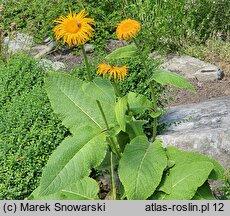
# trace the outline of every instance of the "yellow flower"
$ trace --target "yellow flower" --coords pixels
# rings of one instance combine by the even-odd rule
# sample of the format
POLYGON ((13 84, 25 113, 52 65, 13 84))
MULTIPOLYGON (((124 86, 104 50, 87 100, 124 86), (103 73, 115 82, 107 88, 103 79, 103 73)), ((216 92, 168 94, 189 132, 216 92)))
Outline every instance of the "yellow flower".
POLYGON ((129 19, 125 19, 127 20, 124 20, 117 25, 116 34, 119 40, 126 40, 126 41, 131 39, 135 37, 139 31, 140 31, 141 27, 140 23, 135 20, 129 19))
POLYGON ((112 66, 108 64, 100 64, 98 67, 98 69, 97 74, 105 76, 105 75, 109 74, 109 75, 114 77, 114 80, 118 79, 123 80, 124 80, 125 76, 127 76, 127 67, 125 66, 120 67, 118 66, 112 66))
POLYGON ((66 43, 70 46, 77 46, 85 44, 88 40, 93 37, 93 32, 94 30, 91 25, 94 25, 94 20, 86 17, 88 14, 85 10, 81 10, 78 14, 70 12, 65 18, 65 16, 61 16, 57 19, 56 19, 52 22, 59 23, 53 30, 55 34, 56 40, 60 40, 62 38, 64 43, 66 43))

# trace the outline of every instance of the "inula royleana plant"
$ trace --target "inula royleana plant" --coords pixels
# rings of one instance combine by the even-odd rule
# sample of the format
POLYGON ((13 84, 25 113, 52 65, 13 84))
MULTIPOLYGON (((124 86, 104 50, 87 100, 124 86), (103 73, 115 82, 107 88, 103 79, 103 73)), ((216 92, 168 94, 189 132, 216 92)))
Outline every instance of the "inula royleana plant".
POLYGON ((116 30, 117 38, 129 42, 134 41, 130 45, 120 48, 107 55, 105 59, 106 63, 100 64, 97 69, 98 76, 93 80, 89 63, 83 45, 93 37, 93 30, 94 20, 87 17, 86 10, 77 14, 71 12, 67 17, 62 16, 54 21, 59 24, 53 29, 57 40, 61 40, 71 46, 81 46, 87 70, 87 82, 64 73, 48 72, 45 78, 46 89, 54 111, 58 113, 62 122, 70 131, 72 135, 67 137, 52 154, 43 172, 40 185, 29 198, 34 199, 98 199, 99 187, 95 179, 89 177, 92 169, 108 170, 111 176, 111 187, 107 198, 112 199, 208 199, 214 199, 208 184, 208 179, 223 180, 223 168, 214 160, 201 154, 189 152, 183 152, 174 147, 162 148, 162 140, 156 138, 157 119, 163 114, 157 105, 157 97, 154 86, 156 82, 162 85, 171 85, 195 91, 186 79, 172 72, 149 68, 148 63, 139 44, 144 44, 137 39, 138 33, 141 29, 141 25, 137 20, 127 19, 119 23, 116 30), (118 64, 114 65, 109 60, 118 61, 122 58, 139 57, 145 69, 151 94, 151 101, 143 95, 128 91, 125 96, 121 97, 116 83, 124 80, 133 71, 127 71, 127 66, 118 64), (134 116, 147 111, 154 121, 153 134, 149 141, 142 127, 146 122, 142 120, 137 120, 134 116))

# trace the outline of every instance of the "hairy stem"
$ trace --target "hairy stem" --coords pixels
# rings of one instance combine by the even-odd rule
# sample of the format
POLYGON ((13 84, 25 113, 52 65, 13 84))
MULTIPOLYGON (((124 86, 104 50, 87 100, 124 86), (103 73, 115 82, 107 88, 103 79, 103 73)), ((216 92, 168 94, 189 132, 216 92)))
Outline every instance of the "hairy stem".
POLYGON ((117 97, 121 97, 121 93, 119 88, 118 88, 116 80, 113 81, 115 82, 112 82, 115 92, 115 93, 117 97))
POLYGON ((111 196, 112 200, 116 200, 116 185, 114 177, 114 171, 113 158, 113 154, 111 151, 110 156, 110 162, 111 176, 111 184, 112 188, 111 189, 112 191, 111 196))
POLYGON ((87 73, 87 78, 90 83, 92 81, 91 70, 90 72, 90 67, 86 53, 84 46, 83 44, 81 47, 84 59, 86 65, 87 73))
MULTIPOLYGON (((142 63, 147 74, 149 79, 151 78, 151 74, 144 58, 142 54, 141 49, 138 44, 135 38, 133 40, 138 50, 139 55, 142 63)), ((149 81, 149 85, 152 99, 152 104, 154 112, 158 111, 157 110, 157 97, 155 93, 154 88, 152 81, 149 81)), ((152 136, 153 141, 155 140, 157 132, 157 124, 158 126, 157 118, 154 118, 153 121, 153 138, 152 136)))
MULTIPOLYGON (((114 151, 114 152, 116 155, 118 159, 118 161, 121 157, 121 152, 119 146, 117 145, 116 144, 113 138, 114 137, 109 136, 107 139, 108 142, 112 151, 114 151)), ((96 100, 98 106, 104 121, 106 126, 107 131, 109 130, 109 126, 105 115, 102 107, 100 101, 96 100)))

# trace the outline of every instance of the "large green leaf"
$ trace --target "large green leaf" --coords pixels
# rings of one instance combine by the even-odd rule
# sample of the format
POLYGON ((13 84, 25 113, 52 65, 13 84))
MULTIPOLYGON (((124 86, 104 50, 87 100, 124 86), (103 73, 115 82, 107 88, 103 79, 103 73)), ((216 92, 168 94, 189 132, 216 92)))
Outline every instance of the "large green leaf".
POLYGON ((121 98, 118 98, 118 100, 115 105, 115 112, 117 121, 121 129, 121 130, 125 132, 126 130, 126 117, 127 101, 127 97, 125 96, 121 98))
POLYGON ((114 89, 110 81, 106 79, 104 79, 97 77, 91 82, 84 83, 82 86, 83 90, 87 95, 87 96, 91 97, 95 100, 99 100, 101 102, 106 102, 110 104, 112 110, 114 105, 116 98, 115 94, 114 89))
POLYGON ((119 48, 115 50, 104 58, 108 59, 114 59, 127 58, 136 57, 137 55, 137 47, 134 45, 127 45, 127 46, 119 48))
POLYGON ((89 175, 91 168, 98 166, 101 163, 105 156, 107 148, 107 145, 105 141, 106 135, 105 133, 101 133, 98 129, 92 128, 88 126, 85 126, 80 128, 76 131, 74 136, 70 136, 65 139, 58 147, 51 156, 43 172, 40 184, 40 191, 39 195, 43 196, 44 195, 52 194, 57 192, 69 185, 89 175))
POLYGON ((171 160, 175 161, 176 165, 182 165, 186 163, 189 164, 196 161, 206 161, 212 163, 214 167, 209 177, 209 179, 218 180, 224 180, 224 169, 217 161, 213 159, 208 156, 201 154, 193 152, 190 152, 182 151, 175 147, 171 146, 170 146, 166 148, 167 150, 167 154, 170 160, 171 160))
POLYGON ((127 94, 128 98, 128 102, 130 110, 135 114, 143 113, 145 109, 150 109, 152 106, 151 102, 143 95, 134 93, 135 92, 130 92, 127 94))
MULTIPOLYGON (((45 81, 46 89, 53 108, 55 112, 59 114, 63 124, 73 133, 79 127, 85 125, 89 125, 93 127, 106 128, 105 124, 95 99, 85 94, 82 88, 83 81, 66 74, 54 72, 50 72, 46 74, 45 81)), ((101 103, 106 116, 108 123, 112 125, 115 121, 115 116, 114 112, 111 112, 111 104, 101 102, 101 103)))
POLYGON ((151 80, 154 80, 162 85, 172 85, 176 87, 183 88, 185 88, 193 92, 195 92, 195 88, 183 77, 180 75, 176 73, 171 72, 162 70, 155 70, 152 75, 151 80))
POLYGON ((193 198, 198 188, 204 184, 204 183, 207 179, 213 168, 213 164, 209 162, 203 161, 200 162, 193 162, 189 164, 186 164, 188 163, 178 165, 176 164, 169 170, 169 174, 166 177, 163 183, 159 189, 160 191, 164 191, 166 193, 159 193, 154 197, 161 200, 188 200, 193 198))
POLYGON ((147 199, 154 191, 159 184, 162 177, 163 171, 167 165, 167 160, 165 152, 161 145, 161 141, 157 140, 151 143, 147 140, 146 136, 138 136, 131 141, 125 148, 124 152, 120 161, 118 172, 121 181, 124 187, 126 195, 128 199, 141 199, 139 200, 147 199))
POLYGON ((223 167, 214 160, 207 156, 200 154, 192 152, 185 152, 181 151, 175 147, 170 146, 166 148, 166 152, 169 160, 175 161, 175 165, 167 171, 168 173, 164 177, 158 190, 159 192, 155 193, 152 197, 152 199, 191 199, 195 196, 197 199, 199 195, 198 192, 204 196, 210 192, 201 187, 207 179, 223 180, 224 176, 224 171, 223 167))
POLYGON ((36 188, 27 199, 28 200, 64 200, 65 198, 65 196, 61 194, 61 191, 55 192, 57 193, 46 195, 42 195, 44 196, 39 195, 40 190, 40 186, 36 188))
POLYGON ((84 178, 79 180, 78 180, 72 184, 57 192, 53 194, 49 194, 44 196, 39 196, 40 187, 39 187, 35 190, 33 192, 28 198, 30 200, 96 200, 98 199, 98 195, 99 189, 98 184, 94 179, 87 177, 84 178))
POLYGON ((214 195, 213 195, 208 182, 207 181, 200 187, 199 187, 196 193, 192 199, 195 200, 215 200, 215 199, 214 195))
POLYGON ((65 196, 65 199, 72 200, 97 200, 98 198, 99 187, 97 182, 93 179, 88 177, 86 177, 82 179, 77 181, 73 184, 68 186, 65 188, 61 190, 61 194, 65 196))

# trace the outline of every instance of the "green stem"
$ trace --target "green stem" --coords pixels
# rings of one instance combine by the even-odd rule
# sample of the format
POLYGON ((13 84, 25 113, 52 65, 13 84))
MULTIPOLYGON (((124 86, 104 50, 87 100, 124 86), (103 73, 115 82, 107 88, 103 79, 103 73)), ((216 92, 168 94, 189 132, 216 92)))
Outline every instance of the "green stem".
MULTIPOLYGON (((150 79, 151 75, 150 70, 149 72, 149 67, 147 65, 143 55, 142 54, 141 49, 138 44, 135 38, 133 40, 138 50, 139 55, 142 63, 144 67, 149 79, 150 79)), ((152 81, 149 81, 149 85, 152 99, 152 104, 154 112, 158 111, 157 110, 157 97, 155 93, 154 88, 152 81)), ((153 124, 153 141, 155 140, 157 132, 157 124, 158 126, 157 118, 154 118, 153 121, 154 121, 153 124)))
POLYGON ((117 85, 116 80, 113 81, 115 82, 112 82, 115 92, 115 93, 117 97, 121 97, 121 93, 120 90, 117 85))
POLYGON ((88 80, 89 82, 92 81, 91 70, 90 72, 90 67, 86 53, 84 46, 83 44, 81 47, 84 59, 86 65, 88 80))
POLYGON ((112 200, 116 200, 116 186, 114 176, 114 171, 113 158, 113 154, 111 151, 110 156, 110 162, 111 176, 111 181, 112 189, 111 187, 112 191, 111 196, 112 196, 112 200))
MULTIPOLYGON (((116 80, 114 80, 113 84, 112 82, 115 92, 116 96, 121 98, 122 96, 119 88, 118 88, 116 80)), ((130 112, 130 108, 129 103, 127 103, 127 107, 128 113, 130 112)))
MULTIPOLYGON (((109 143, 111 148, 114 152, 116 155, 118 159, 118 161, 121 157, 121 152, 119 146, 117 145, 116 144, 113 138, 114 137, 109 136, 107 139, 109 143)), ((102 107, 100 101, 96 100, 98 106, 101 113, 106 126, 106 130, 108 131, 109 130, 109 126, 105 115, 102 107)))

